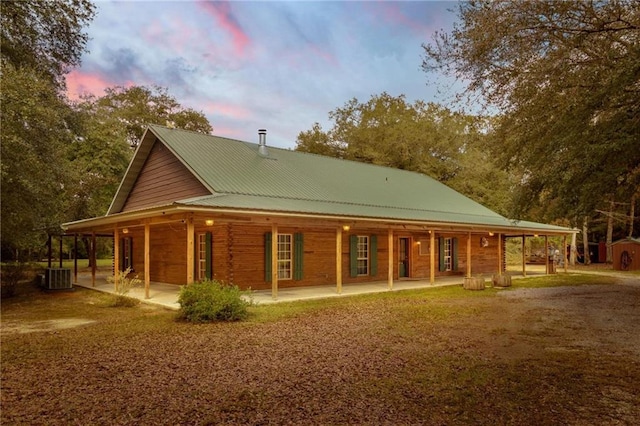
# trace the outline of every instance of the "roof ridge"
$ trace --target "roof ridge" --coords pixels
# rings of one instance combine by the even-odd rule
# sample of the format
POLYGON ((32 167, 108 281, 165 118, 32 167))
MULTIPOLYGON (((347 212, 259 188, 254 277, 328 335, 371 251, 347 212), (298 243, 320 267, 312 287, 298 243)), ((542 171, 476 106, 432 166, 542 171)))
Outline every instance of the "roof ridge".
MULTIPOLYGON (((178 201, 175 203, 192 203, 202 199, 205 199, 214 197, 216 198, 224 196, 235 196, 233 195, 278 199, 300 201, 306 201, 322 203, 357 206, 383 208, 392 208, 401 210, 427 212, 444 213, 448 213, 447 211, 399 206, 392 205, 374 204, 350 202, 346 201, 324 200, 309 198, 288 197, 284 196, 255 194, 236 192, 218 192, 214 194, 201 196, 178 201)), ((492 212, 497 216, 492 216, 474 213, 464 213, 469 216, 482 217, 498 217, 507 220, 509 219, 497 213, 490 210, 492 212)))

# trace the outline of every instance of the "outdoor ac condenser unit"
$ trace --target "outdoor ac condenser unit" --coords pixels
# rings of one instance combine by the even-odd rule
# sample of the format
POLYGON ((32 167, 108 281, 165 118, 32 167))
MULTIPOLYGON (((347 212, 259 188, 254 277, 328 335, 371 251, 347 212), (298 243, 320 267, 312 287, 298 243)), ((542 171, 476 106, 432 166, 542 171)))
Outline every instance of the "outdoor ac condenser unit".
POLYGON ((44 288, 49 290, 66 289, 72 289, 71 276, 71 269, 67 268, 47 268, 45 272, 44 282, 43 284, 44 288))

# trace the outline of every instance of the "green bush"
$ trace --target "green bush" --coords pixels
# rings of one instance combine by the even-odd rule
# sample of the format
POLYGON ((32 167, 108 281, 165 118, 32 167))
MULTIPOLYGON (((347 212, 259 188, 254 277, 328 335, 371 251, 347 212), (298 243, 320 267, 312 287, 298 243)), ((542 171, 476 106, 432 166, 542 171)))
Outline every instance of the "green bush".
POLYGON ((246 300, 242 297, 249 292, 242 292, 236 285, 228 285, 215 280, 194 283, 181 287, 178 302, 180 306, 179 318, 192 322, 235 321, 245 319, 248 315, 247 307, 251 305, 251 301, 246 300))

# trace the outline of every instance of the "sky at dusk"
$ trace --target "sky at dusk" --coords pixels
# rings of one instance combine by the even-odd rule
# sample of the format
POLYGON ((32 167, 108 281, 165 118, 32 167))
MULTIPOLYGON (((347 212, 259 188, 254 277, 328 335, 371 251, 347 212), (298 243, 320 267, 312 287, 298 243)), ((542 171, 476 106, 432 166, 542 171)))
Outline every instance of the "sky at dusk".
MULTIPOLYGON (((97 15, 87 30, 90 38, 81 66, 67 76, 68 95, 75 100, 82 92, 103 96, 105 87, 139 85, 164 87, 184 106, 204 113, 214 128, 214 134, 257 143, 257 129, 267 128, 267 145, 293 149, 298 134, 319 122, 326 131, 332 126, 327 114, 354 98, 365 103, 374 94, 406 95, 407 100, 442 101, 433 82, 421 69, 423 53, 422 43, 431 41, 434 31, 451 29, 455 18, 456 3, 431 1, 411 2, 382 1, 372 2, 253 2, 139 1, 96 1, 97 15)), ((456 84, 441 79, 452 91, 456 84)))

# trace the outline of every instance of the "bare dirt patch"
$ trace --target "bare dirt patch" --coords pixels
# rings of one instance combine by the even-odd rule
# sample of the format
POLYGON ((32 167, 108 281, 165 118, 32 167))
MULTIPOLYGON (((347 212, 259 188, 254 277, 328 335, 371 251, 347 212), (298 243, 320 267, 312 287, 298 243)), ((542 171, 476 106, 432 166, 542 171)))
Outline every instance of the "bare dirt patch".
MULTIPOLYGON (((84 291, 68 301, 84 308, 82 318, 97 320, 95 324, 49 332, 16 333, 2 336, 2 424, 323 424, 391 424, 395 425, 434 424, 632 425, 640 418, 640 354, 637 327, 640 322, 640 286, 622 284, 491 291, 472 293, 454 288, 349 298, 298 305, 289 314, 284 306, 255 307, 253 320, 244 323, 193 325, 174 321, 172 313, 139 309, 87 308, 84 291), (276 309, 280 316, 266 315, 276 309)), ((21 320, 28 319, 26 303, 20 310, 21 320)), ((37 300, 43 311, 47 311, 47 300, 37 300)), ((3 316, 13 317, 13 310, 3 308, 3 316)))
POLYGON ((66 318, 64 319, 58 319, 24 322, 26 321, 3 321, 0 330, 0 335, 5 335, 17 333, 20 334, 24 333, 43 332, 67 329, 94 323, 97 321, 79 318, 66 318))

